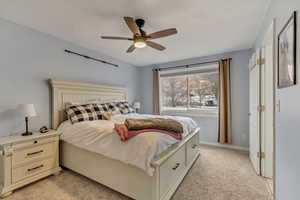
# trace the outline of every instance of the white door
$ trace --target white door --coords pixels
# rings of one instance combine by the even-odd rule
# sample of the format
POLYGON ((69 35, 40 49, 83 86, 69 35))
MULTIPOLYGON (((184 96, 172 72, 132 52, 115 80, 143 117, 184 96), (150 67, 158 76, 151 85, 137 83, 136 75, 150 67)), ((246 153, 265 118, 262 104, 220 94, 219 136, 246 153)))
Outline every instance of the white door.
POLYGON ((250 67, 250 116, 249 120, 250 130, 250 158, 254 168, 259 175, 270 178, 273 178, 274 155, 273 157, 274 131, 274 121, 275 117, 274 114, 275 82, 274 69, 275 41, 274 22, 273 22, 267 32, 263 42, 263 48, 257 50, 252 60, 253 66, 250 67))
POLYGON ((275 47, 274 49, 275 36, 274 29, 275 31, 274 25, 274 21, 270 26, 265 36, 263 43, 264 47, 262 50, 262 58, 264 62, 261 67, 262 73, 262 91, 261 102, 264 106, 264 110, 262 113, 261 149, 264 153, 264 157, 261 162, 262 162, 261 169, 262 176, 270 178, 274 177, 273 176, 273 152, 274 124, 275 126, 274 119, 274 111, 275 111, 274 107, 275 89, 274 91, 275 85, 274 67, 275 47))
MULTIPOLYGON (((250 141, 250 159, 254 168, 258 175, 259 173, 260 175, 260 160, 257 155, 258 152, 260 152, 260 114, 258 111, 258 107, 260 104, 260 66, 256 64, 255 64, 254 66, 249 66, 251 67, 250 72, 250 106, 249 111, 250 111, 249 115, 250 141)), ((254 59, 256 63, 257 58, 256 57, 260 55, 259 49, 258 51, 257 49, 256 55, 254 59)))

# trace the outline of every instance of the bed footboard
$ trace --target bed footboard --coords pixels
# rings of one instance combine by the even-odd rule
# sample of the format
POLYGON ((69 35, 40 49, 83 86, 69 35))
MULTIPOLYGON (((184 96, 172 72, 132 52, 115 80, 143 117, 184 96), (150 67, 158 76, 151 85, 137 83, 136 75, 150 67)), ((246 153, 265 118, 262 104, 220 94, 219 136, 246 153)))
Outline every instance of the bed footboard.
POLYGON ((60 142, 60 164, 65 167, 80 174, 134 199, 141 200, 169 200, 172 196, 190 168, 199 155, 199 129, 196 129, 193 133, 167 151, 163 153, 154 160, 152 164, 155 169, 154 175, 150 176, 142 170, 133 166, 124 163, 120 161, 114 160, 93 152, 88 151, 63 141, 60 142))

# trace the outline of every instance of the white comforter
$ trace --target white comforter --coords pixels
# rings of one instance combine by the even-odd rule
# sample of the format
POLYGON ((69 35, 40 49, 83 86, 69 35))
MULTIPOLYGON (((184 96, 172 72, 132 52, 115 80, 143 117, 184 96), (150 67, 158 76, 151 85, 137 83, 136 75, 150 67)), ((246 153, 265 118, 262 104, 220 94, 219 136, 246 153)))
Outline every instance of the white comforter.
POLYGON ((187 135, 197 127, 196 123, 191 119, 186 117, 164 116, 133 114, 126 115, 115 115, 110 121, 106 120, 90 121, 73 124, 73 125, 68 121, 63 122, 57 130, 62 133, 61 139, 76 146, 98 153, 110 158, 115 159, 134 166, 146 171, 151 177, 154 172, 154 168, 151 167, 151 162, 153 158, 164 151, 178 141, 169 135, 153 132, 140 134, 132 138, 125 142, 121 141, 118 135, 114 130, 114 123, 122 123, 127 118, 151 118, 155 117, 175 119, 183 125, 184 132, 183 137, 187 135))

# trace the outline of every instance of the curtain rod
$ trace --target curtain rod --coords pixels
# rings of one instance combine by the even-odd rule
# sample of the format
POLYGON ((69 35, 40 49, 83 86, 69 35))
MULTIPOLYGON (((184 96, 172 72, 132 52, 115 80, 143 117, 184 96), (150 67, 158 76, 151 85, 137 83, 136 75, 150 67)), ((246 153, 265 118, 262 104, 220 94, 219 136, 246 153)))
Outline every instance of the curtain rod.
POLYGON ((90 59, 95 61, 104 63, 105 64, 111 65, 115 67, 119 67, 118 65, 102 60, 95 58, 85 55, 75 52, 71 51, 72 50, 65 49, 64 51, 67 53, 73 54, 79 56, 83 57, 87 59, 90 59))
POLYGON ((221 59, 215 60, 205 62, 197 63, 182 65, 174 66, 170 67, 156 68, 153 70, 160 70, 160 71, 173 69, 176 68, 187 68, 188 66, 197 65, 201 65, 213 63, 220 62, 218 61, 227 59, 232 60, 232 58, 225 58, 221 59))

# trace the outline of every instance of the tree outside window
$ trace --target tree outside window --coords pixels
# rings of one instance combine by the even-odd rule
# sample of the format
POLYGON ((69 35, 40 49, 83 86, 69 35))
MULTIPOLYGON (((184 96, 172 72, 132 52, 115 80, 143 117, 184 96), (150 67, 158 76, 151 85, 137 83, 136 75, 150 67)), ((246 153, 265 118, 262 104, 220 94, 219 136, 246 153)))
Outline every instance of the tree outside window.
POLYGON ((219 76, 218 69, 215 69, 208 72, 198 73, 188 73, 176 75, 173 74, 169 76, 165 75, 161 77, 161 97, 162 111, 184 111, 188 112, 191 111, 196 112, 207 111, 211 110, 212 111, 217 112, 218 107, 219 85, 219 76))

